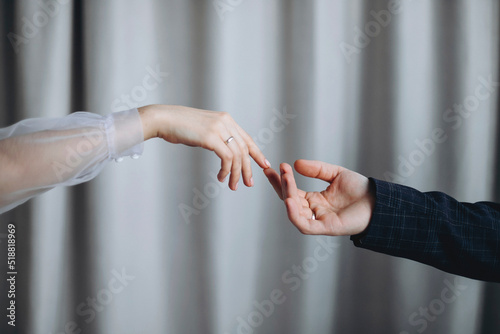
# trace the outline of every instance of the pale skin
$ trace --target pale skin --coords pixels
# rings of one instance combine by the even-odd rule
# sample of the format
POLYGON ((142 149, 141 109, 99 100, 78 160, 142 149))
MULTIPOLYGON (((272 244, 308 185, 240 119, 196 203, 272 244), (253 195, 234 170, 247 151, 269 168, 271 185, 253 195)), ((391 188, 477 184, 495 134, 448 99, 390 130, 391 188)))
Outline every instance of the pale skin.
POLYGON ((289 220, 304 234, 337 236, 354 235, 361 233, 368 227, 375 204, 375 197, 370 188, 368 178, 362 175, 342 167, 319 161, 297 160, 294 165, 296 171, 305 176, 319 179, 329 183, 325 190, 318 192, 307 192, 297 188, 292 168, 289 164, 284 163, 280 164, 280 175, 270 167, 263 171, 280 198, 284 201, 289 220))
MULTIPOLYGON (((215 152, 221 160, 221 168, 217 178, 222 182, 230 174, 228 185, 230 189, 236 190, 241 176, 245 185, 249 187, 254 185, 251 166, 252 157, 261 168, 271 167, 269 163, 251 138, 233 119, 228 113, 203 110, 181 106, 161 105, 148 105, 138 109, 141 118, 144 136, 144 140, 159 137, 171 143, 179 143, 191 146, 198 146, 215 152), (231 137, 235 137, 232 141, 226 144, 226 140, 231 137)), ((2 140, 0 147, 0 160, 2 164, 2 177, 0 177, 0 198, 7 196, 12 201, 16 200, 19 191, 25 189, 34 189, 41 186, 55 184, 60 181, 56 177, 52 165, 54 161, 64 161, 67 157, 67 147, 76 147, 81 140, 85 128, 80 129, 57 131, 62 137, 67 135, 68 139, 63 141, 45 142, 33 146, 29 138, 45 138, 52 131, 44 131, 2 140), (36 160, 36 164, 25 162, 36 160)), ((20 198, 26 195, 22 192, 20 198)))
POLYGON ((221 168, 217 177, 222 182, 230 174, 228 185, 230 189, 237 190, 240 177, 245 185, 251 188, 254 184, 250 156, 263 169, 269 168, 270 164, 252 139, 234 120, 228 113, 204 110, 181 106, 169 105, 149 105, 138 109, 143 125, 144 139, 161 138, 171 143, 179 143, 187 145, 200 147, 214 152, 221 160, 221 168), (235 139, 226 144, 226 140, 231 137, 235 139))

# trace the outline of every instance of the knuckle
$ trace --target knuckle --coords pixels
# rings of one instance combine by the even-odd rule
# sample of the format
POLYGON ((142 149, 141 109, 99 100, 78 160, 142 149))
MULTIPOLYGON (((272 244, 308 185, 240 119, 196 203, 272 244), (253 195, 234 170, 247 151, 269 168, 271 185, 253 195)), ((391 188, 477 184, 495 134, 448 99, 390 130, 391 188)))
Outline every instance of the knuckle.
POLYGON ((241 173, 241 166, 240 166, 237 164, 233 164, 231 167, 231 169, 232 173, 239 176, 241 173))
POLYGON ((232 172, 239 175, 241 172, 241 164, 240 164, 237 162, 236 162, 232 164, 231 169, 232 167, 232 172))
POLYGON ((233 158, 237 160, 241 160, 242 156, 242 155, 240 151, 235 152, 233 154, 233 158))
POLYGON ((255 155, 262 155, 262 153, 258 147, 257 147, 255 143, 251 142, 249 143, 248 143, 247 147, 250 154, 250 152, 255 155))
POLYGON ((219 114, 221 118, 222 119, 228 121, 226 120, 230 120, 232 119, 231 115, 227 112, 220 112, 219 114))
POLYGON ((212 131, 215 132, 219 133, 223 130, 225 129, 225 125, 223 121, 219 120, 217 120, 213 123, 212 127, 212 131))
POLYGON ((245 157, 243 160, 243 167, 248 170, 251 171, 251 163, 250 159, 245 157))
POLYGON ((251 162, 245 162, 243 166, 243 172, 244 172, 248 175, 252 175, 252 169, 250 163, 251 162))
POLYGON ((249 150, 247 145, 242 145, 244 144, 240 145, 240 149, 242 153, 244 156, 248 156, 249 154, 249 150))
POLYGON ((247 177, 251 177, 252 175, 252 170, 249 168, 245 168, 245 165, 242 170, 244 176, 247 177))

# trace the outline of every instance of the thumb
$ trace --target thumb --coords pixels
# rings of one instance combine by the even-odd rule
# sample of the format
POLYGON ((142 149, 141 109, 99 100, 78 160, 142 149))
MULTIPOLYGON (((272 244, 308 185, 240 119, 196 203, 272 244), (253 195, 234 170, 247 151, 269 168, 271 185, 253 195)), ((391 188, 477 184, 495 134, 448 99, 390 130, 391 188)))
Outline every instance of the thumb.
POLYGON ((305 160, 302 159, 295 161, 294 166, 296 171, 304 176, 309 177, 320 179, 330 183, 339 175, 339 173, 345 170, 345 168, 335 165, 329 164, 321 161, 305 160))

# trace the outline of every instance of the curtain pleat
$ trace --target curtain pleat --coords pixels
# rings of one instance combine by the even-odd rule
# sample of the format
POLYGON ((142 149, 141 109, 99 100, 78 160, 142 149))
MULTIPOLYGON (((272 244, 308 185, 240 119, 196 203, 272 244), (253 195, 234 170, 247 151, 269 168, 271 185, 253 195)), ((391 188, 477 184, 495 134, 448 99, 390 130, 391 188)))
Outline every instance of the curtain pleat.
MULTIPOLYGON (((0 1, 0 62, 0 122, 3 127, 28 117, 59 117, 81 110, 103 114, 153 103, 176 104, 228 112, 251 135, 276 169, 281 161, 291 163, 300 158, 315 159, 345 166, 366 175, 408 185, 423 191, 438 190, 467 201, 499 200, 499 155, 498 78, 499 6, 496 0, 418 1, 358 0, 276 1, 95 0, 0 1), (487 99, 473 100, 477 87, 489 92, 487 99), (433 136, 437 130, 444 140, 437 142, 433 136)), ((448 274, 428 266, 355 248, 349 238, 304 236, 287 219, 284 207, 257 166, 253 164, 255 187, 234 192, 214 179, 221 162, 212 152, 164 143, 158 139, 147 142, 142 158, 109 164, 98 177, 84 185, 50 191, 0 216, 0 275, 6 276, 6 225, 14 222, 18 231, 17 328, 0 321, 1 333, 169 333, 494 333, 498 328, 499 287, 448 274), (451 284, 460 287, 452 304, 441 301, 442 291, 451 284), (326 257, 317 260, 318 248, 326 257)), ((325 188, 324 183, 297 176, 298 187, 314 190, 325 188)), ((0 301, 4 303, 8 289, 2 285, 0 301)))

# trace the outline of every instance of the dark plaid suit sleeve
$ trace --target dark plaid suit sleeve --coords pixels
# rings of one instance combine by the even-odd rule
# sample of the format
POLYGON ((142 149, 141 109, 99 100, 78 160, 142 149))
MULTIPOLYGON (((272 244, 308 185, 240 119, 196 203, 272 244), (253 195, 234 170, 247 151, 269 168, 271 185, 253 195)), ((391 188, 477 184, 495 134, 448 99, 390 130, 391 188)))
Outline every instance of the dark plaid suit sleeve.
POLYGON ((500 204, 488 202, 468 203, 460 202, 441 192, 432 192, 422 193, 412 188, 370 178, 370 182, 376 194, 375 208, 368 228, 361 234, 351 237, 356 246, 391 255, 410 259, 433 266, 447 272, 481 280, 500 282, 500 204))

